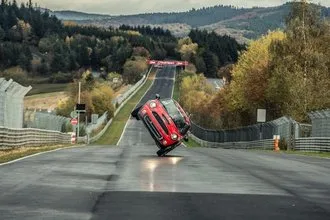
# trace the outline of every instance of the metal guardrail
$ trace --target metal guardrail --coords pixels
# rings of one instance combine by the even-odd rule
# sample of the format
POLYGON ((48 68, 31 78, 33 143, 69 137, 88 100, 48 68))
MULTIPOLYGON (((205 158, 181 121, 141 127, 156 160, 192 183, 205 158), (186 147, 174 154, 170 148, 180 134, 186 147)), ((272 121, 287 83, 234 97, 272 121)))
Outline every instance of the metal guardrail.
POLYGON ((39 146, 49 144, 67 144, 71 142, 71 135, 55 131, 42 130, 38 129, 32 129, 28 128, 24 129, 11 129, 3 127, 0 127, 0 148, 11 147, 35 146, 39 146))
POLYGON ((315 152, 330 152, 330 137, 311 137, 309 138, 301 138, 295 139, 295 144, 294 149, 298 151, 315 152))
POLYGON ((215 142, 211 142, 200 139, 192 134, 190 134, 189 137, 198 143, 203 147, 214 148, 233 149, 257 149, 270 150, 274 149, 274 140, 270 139, 259 140, 253 141, 230 142, 222 143, 215 142))
POLYGON ((105 123, 107 123, 108 114, 107 110, 102 116, 98 118, 95 124, 89 124, 86 128, 86 132, 88 133, 92 133, 94 129, 95 130, 99 128, 105 123))
MULTIPOLYGON (((145 75, 143 75, 142 79, 139 81, 132 87, 121 96, 122 97, 124 97, 124 99, 120 99, 119 107, 116 110, 114 114, 114 118, 132 96, 136 94, 139 89, 144 85, 147 80, 150 73, 153 67, 151 67, 145 75)), ((99 134, 91 138, 88 138, 88 145, 89 143, 93 143, 95 142, 102 137, 111 124, 113 119, 111 118, 106 125, 99 134)))

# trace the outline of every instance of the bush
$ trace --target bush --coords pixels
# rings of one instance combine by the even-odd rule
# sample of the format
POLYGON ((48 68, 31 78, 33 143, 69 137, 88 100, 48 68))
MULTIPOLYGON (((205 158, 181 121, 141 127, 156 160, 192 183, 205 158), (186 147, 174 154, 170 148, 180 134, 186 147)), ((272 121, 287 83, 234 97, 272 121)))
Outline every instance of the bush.
POLYGON ((26 71, 25 71, 20 67, 13 67, 8 69, 7 69, 2 72, 0 72, 0 77, 3 77, 7 79, 7 80, 12 79, 16 82, 25 86, 27 86, 29 84, 28 75, 26 71))
POLYGON ((53 74, 50 78, 50 82, 53 83, 65 83, 72 82, 73 80, 72 74, 71 73, 67 73, 57 72, 59 73, 53 74))
POLYGON ((288 145, 285 139, 283 137, 281 140, 280 138, 279 145, 280 150, 282 150, 286 151, 288 149, 288 145))

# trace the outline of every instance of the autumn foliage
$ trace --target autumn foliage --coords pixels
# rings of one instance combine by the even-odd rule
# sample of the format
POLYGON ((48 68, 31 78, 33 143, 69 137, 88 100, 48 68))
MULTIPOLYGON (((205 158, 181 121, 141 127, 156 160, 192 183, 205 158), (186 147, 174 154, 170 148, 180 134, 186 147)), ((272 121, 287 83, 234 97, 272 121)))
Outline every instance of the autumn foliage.
POLYGON ((284 31, 274 31, 250 43, 245 51, 240 54, 238 61, 233 67, 227 68, 232 74, 228 74, 227 69, 219 70, 219 75, 230 77, 231 81, 222 89, 214 94, 209 90, 202 75, 189 76, 182 79, 180 94, 180 100, 184 107, 194 114, 193 121, 203 127, 221 129, 250 125, 256 123, 256 112, 258 108, 267 109, 267 120, 272 120, 284 116, 289 116, 300 122, 308 122, 308 113, 315 110, 330 108, 330 23, 319 15, 319 7, 302 1, 294 3, 284 31))

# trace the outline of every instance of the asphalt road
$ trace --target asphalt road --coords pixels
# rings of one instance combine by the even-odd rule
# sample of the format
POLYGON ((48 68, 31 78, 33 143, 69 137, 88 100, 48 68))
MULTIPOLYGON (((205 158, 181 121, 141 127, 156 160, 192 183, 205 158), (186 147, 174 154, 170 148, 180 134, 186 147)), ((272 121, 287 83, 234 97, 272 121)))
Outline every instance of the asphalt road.
MULTIPOLYGON (((330 219, 330 160, 325 159, 269 152, 192 148, 181 147, 171 152, 169 157, 160 158, 156 156, 157 149, 141 122, 130 119, 119 147, 95 146, 62 150, 33 157, 8 165, 0 166, 0 219, 148 219, 190 219, 265 219, 269 220, 288 219, 330 219)), ((155 91, 168 98, 171 94, 173 72, 169 67, 158 73, 157 78, 145 100, 154 97, 155 91)))

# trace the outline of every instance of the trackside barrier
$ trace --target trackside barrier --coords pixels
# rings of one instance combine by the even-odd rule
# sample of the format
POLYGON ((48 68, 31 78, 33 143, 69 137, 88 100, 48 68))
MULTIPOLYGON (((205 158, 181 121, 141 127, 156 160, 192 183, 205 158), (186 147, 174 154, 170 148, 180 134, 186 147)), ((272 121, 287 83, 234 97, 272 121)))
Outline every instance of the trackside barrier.
POLYGON ((0 127, 0 148, 12 147, 35 146, 39 146, 49 144, 70 144, 71 140, 71 135, 55 131, 42 130, 38 129, 33 129, 29 128, 23 129, 11 129, 3 127, 0 127))
POLYGON ((313 152, 330 152, 330 137, 312 137, 310 138, 299 138, 295 140, 295 145, 294 149, 298 151, 313 152))
POLYGON ((192 134, 190 134, 189 137, 198 143, 203 147, 214 148, 233 149, 254 149, 273 150, 274 148, 274 140, 272 139, 267 139, 254 141, 230 142, 222 143, 214 142, 210 142, 202 140, 192 134))
MULTIPOLYGON (((140 88, 144 85, 147 80, 150 73, 153 67, 151 67, 148 72, 144 75, 143 76, 141 80, 139 81, 132 87, 121 96, 121 99, 117 100, 121 103, 116 102, 120 105, 119 106, 114 113, 114 117, 115 117, 127 102, 131 97, 135 95, 140 88), (122 98, 124 97, 125 99, 122 98)), ((89 143, 93 143, 95 142, 102 137, 107 130, 111 124, 113 120, 113 118, 111 118, 101 132, 100 132, 95 136, 91 138, 87 138, 88 145, 89 143)))

